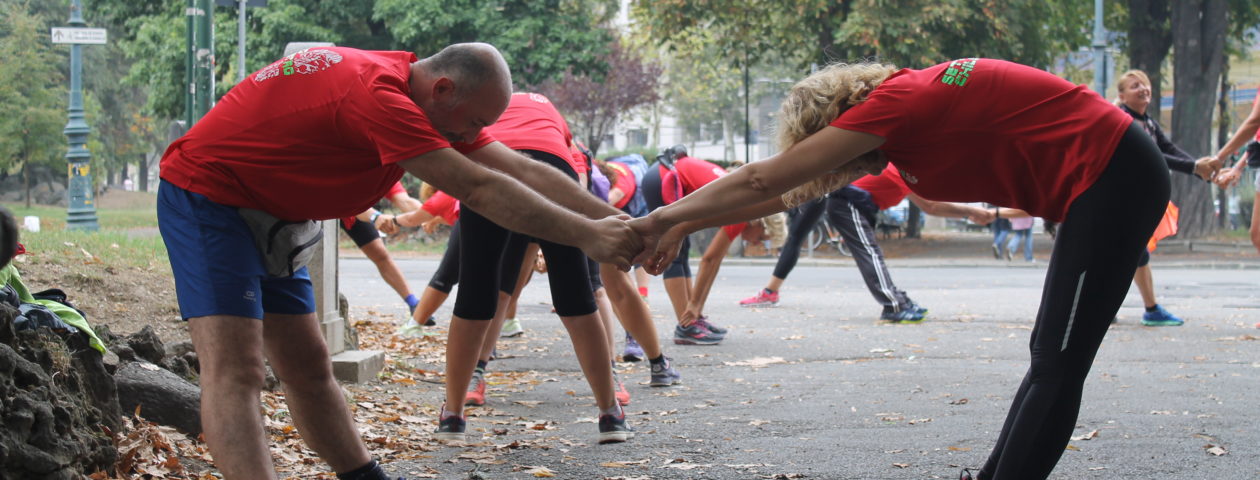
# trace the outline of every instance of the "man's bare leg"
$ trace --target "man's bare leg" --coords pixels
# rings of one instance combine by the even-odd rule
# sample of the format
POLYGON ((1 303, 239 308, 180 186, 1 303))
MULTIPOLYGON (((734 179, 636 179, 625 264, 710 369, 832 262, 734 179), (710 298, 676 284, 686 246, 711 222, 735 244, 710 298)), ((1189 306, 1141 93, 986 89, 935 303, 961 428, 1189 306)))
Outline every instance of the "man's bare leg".
POLYGON ((316 314, 288 315, 267 313, 263 322, 263 334, 265 351, 278 378, 282 382, 294 423, 306 443, 339 474, 365 466, 372 459, 359 433, 341 390, 333 375, 330 357, 316 314))
POLYGON ((1154 307, 1157 303, 1153 283, 1153 277, 1150 265, 1148 264, 1137 268, 1134 277, 1134 282, 1137 286, 1145 307, 1150 308, 1154 307))
POLYGON ((270 480, 276 477, 260 410, 259 395, 264 383, 263 322, 252 318, 232 316, 207 316, 188 319, 191 338, 198 355, 201 369, 201 419, 207 444, 217 467, 226 479, 261 479, 270 480))

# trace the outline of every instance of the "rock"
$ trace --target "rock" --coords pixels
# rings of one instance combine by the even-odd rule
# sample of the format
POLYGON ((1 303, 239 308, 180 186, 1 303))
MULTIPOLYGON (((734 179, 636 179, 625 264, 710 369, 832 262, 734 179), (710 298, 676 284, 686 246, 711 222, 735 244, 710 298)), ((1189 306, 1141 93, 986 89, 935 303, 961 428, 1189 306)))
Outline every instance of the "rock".
MULTIPOLYGON (((85 474, 97 471, 111 471, 119 453, 104 430, 119 431, 121 418, 117 406, 113 380, 106 372, 100 353, 90 348, 80 334, 69 334, 64 338, 46 328, 16 333, 0 343, 0 418, 4 425, 0 432, 0 477, 20 479, 79 479, 85 474)), ((7 305, 0 305, 0 332, 12 332, 12 323, 18 311, 7 305)))
POLYGON ((141 331, 126 337, 126 343, 135 353, 138 358, 142 359, 154 364, 161 364, 166 355, 164 344, 157 335, 152 327, 146 325, 141 331))
POLYGON ((170 356, 177 356, 181 357, 190 352, 195 352, 195 349, 191 341, 185 340, 186 341, 174 342, 166 345, 165 348, 166 354, 170 356))
POLYGON ((139 407, 140 416, 154 423, 171 426, 191 435, 199 435, 202 431, 199 412, 200 388, 181 377, 152 363, 138 361, 123 364, 113 378, 118 385, 118 403, 122 410, 129 413, 134 412, 139 407))
POLYGON ((350 308, 348 299, 344 294, 339 292, 338 295, 338 311, 340 316, 343 320, 345 335, 345 350, 357 350, 359 342, 358 332, 350 318, 349 313, 350 308))

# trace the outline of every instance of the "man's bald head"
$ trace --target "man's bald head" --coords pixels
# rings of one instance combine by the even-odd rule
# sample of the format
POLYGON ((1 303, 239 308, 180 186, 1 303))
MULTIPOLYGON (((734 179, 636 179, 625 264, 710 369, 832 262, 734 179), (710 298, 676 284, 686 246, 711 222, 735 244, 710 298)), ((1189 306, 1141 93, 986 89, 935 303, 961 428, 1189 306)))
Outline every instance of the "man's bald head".
POLYGON ((496 86, 502 92, 512 92, 510 69, 500 53, 494 46, 484 43, 460 43, 448 46, 436 54, 425 59, 420 62, 430 75, 449 78, 453 81, 461 97, 484 87, 496 86))

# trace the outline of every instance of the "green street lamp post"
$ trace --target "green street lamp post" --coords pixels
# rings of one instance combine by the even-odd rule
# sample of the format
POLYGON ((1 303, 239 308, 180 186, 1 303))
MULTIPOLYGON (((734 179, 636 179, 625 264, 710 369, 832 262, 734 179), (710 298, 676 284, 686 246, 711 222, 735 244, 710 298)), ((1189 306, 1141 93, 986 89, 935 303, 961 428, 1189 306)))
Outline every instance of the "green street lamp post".
MULTIPOLYGON (((94 199, 90 166, 91 153, 85 147, 90 129, 85 119, 83 105, 82 82, 82 44, 72 42, 71 49, 69 108, 69 119, 64 131, 69 143, 66 155, 69 170, 68 187, 67 228, 71 229, 95 231, 99 229, 94 199)), ((70 12, 69 25, 73 28, 82 28, 86 26, 81 14, 82 8, 80 0, 73 0, 70 12)))

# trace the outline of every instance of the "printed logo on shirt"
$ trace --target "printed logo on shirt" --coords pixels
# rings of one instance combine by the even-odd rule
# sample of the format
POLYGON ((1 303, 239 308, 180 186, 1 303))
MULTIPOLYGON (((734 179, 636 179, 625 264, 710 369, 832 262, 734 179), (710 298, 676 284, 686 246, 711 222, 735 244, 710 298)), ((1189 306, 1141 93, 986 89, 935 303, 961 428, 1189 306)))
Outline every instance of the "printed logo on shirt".
POLYGON ((330 68, 344 59, 341 55, 333 51, 321 49, 306 49, 287 56, 259 71, 254 78, 257 83, 281 75, 288 76, 296 74, 313 74, 330 68))
POLYGON ((940 81, 947 85, 951 85, 963 87, 969 79, 970 74, 974 68, 978 60, 977 58, 969 58, 951 61, 940 81))
POLYGON ((918 183, 917 177, 915 177, 909 173, 904 169, 900 169, 899 172, 901 176, 907 183, 914 184, 918 183))
POLYGON ((550 103, 548 99, 544 96, 540 94, 534 93, 529 93, 528 96, 529 99, 538 103, 550 103))

